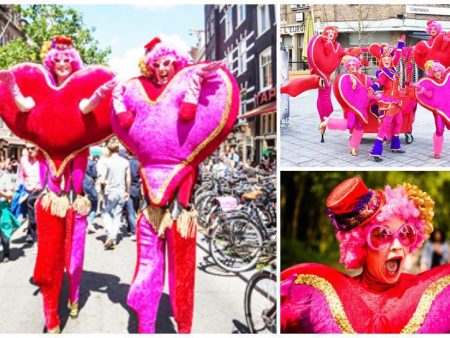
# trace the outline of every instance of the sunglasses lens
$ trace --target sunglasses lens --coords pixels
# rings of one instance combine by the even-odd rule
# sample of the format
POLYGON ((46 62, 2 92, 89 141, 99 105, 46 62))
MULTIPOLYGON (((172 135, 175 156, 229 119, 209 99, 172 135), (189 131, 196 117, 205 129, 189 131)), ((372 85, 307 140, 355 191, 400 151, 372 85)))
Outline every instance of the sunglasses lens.
POLYGON ((405 246, 409 247, 413 245, 416 241, 417 237, 415 229, 413 225, 410 224, 406 224, 399 230, 398 237, 401 243, 405 246))
POLYGON ((378 227, 375 227, 371 230, 369 238, 370 238, 370 242, 374 249, 380 249, 386 247, 391 242, 392 238, 392 234, 388 228, 380 226, 376 226, 378 227))
POLYGON ((164 66, 166 67, 170 65, 171 64, 171 60, 165 60, 163 63, 164 66))
POLYGON ((153 63, 152 66, 154 69, 158 69, 160 65, 158 64, 160 63, 153 63))

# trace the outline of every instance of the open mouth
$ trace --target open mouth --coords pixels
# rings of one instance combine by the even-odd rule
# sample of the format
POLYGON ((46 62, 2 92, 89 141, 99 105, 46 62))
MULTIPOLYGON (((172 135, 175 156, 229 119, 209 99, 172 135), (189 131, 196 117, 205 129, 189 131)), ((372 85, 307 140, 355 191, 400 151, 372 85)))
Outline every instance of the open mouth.
POLYGON ((385 262, 386 269, 388 274, 391 275, 395 275, 399 272, 402 260, 402 258, 400 257, 396 257, 390 259, 385 262))

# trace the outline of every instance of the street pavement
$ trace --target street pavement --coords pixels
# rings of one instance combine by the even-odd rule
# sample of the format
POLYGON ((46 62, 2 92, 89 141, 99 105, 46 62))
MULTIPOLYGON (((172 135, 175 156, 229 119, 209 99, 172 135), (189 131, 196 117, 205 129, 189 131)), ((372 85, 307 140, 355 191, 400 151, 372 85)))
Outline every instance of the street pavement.
MULTIPOLYGON (((60 313, 62 321, 63 333, 137 333, 137 318, 134 312, 125 304, 130 282, 133 276, 136 259, 136 243, 125 237, 113 251, 104 251, 102 242, 104 238, 103 229, 98 229, 96 233, 87 235, 85 257, 84 272, 81 287, 80 304, 81 308, 78 319, 69 319, 66 306, 68 294, 66 280, 63 287, 63 294, 60 298, 60 313)), ((199 234, 197 249, 197 263, 193 333, 241 333, 248 332, 245 319, 243 302, 246 284, 253 271, 238 275, 225 272, 215 266, 205 251, 207 244, 203 239, 203 235, 199 234)), ((0 333, 42 333, 44 328, 44 318, 42 308, 42 297, 37 286, 33 284, 32 275, 36 256, 25 241, 24 225, 13 236, 11 244, 11 261, 7 263, 0 263, 0 333)), ((160 305, 156 331, 160 333, 176 333, 176 325, 171 312, 167 284, 160 305)))
MULTIPOLYGON (((348 146, 349 132, 327 130, 325 134, 325 143, 320 143, 320 133, 318 129, 320 121, 316 106, 318 90, 306 92, 294 98, 289 98, 290 110, 289 124, 281 123, 281 167, 337 167, 351 169, 361 167, 366 169, 390 167, 413 168, 420 167, 441 168, 450 166, 450 134, 446 131, 445 135, 444 149, 440 159, 434 159, 434 155, 432 143, 432 135, 435 129, 433 114, 419 105, 416 112, 412 134, 414 138, 412 144, 406 144, 404 134, 401 135, 402 149, 406 150, 406 154, 397 154, 389 152, 389 144, 385 146, 383 153, 383 161, 377 163, 368 155, 377 134, 365 134, 361 144, 358 157, 351 156, 348 146)), ((342 110, 332 94, 334 110, 330 117, 342 117, 342 110)))

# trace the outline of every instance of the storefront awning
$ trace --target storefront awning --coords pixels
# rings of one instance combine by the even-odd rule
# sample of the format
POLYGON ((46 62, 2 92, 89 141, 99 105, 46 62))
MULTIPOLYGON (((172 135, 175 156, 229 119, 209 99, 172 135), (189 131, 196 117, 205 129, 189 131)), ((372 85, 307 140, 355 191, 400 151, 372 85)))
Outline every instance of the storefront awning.
POLYGON ((3 136, 5 137, 0 137, 0 141, 4 141, 9 144, 12 145, 24 146, 26 142, 26 141, 23 140, 19 138, 15 137, 9 137, 3 136))
POLYGON ((260 106, 238 117, 241 119, 248 118, 260 115, 265 113, 274 112, 276 111, 276 101, 273 101, 266 104, 260 106))

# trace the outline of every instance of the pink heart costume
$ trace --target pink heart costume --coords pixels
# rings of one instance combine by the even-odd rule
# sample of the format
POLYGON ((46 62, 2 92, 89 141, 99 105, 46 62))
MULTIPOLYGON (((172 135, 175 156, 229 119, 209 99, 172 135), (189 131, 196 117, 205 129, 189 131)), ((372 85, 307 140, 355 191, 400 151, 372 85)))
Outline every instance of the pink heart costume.
POLYGON ((239 91, 235 80, 231 74, 218 63, 205 63, 189 65, 187 56, 176 50, 165 42, 156 37, 145 46, 146 52, 140 64, 143 76, 132 79, 117 87, 113 94, 112 126, 119 139, 134 153, 142 165, 141 172, 145 196, 150 204, 139 217, 137 224, 137 261, 135 273, 129 292, 127 302, 139 315, 139 333, 154 333, 159 301, 163 290, 165 264, 168 264, 169 274, 168 282, 172 311, 180 333, 190 333, 193 319, 196 236, 196 212, 189 203, 197 175, 198 165, 218 147, 232 129, 239 109, 239 91), (166 244, 168 261, 164 262, 166 244))
POLYGON ((368 121, 369 98, 367 94, 367 89, 372 85, 372 81, 370 77, 364 74, 359 72, 361 64, 359 58, 351 56, 347 56, 344 65, 348 72, 339 75, 334 82, 333 87, 333 91, 337 99, 343 110, 344 115, 344 119, 333 118, 329 118, 324 122, 321 125, 332 130, 339 130, 344 131, 348 129, 351 134, 349 141, 349 147, 353 155, 356 155, 363 136, 363 127, 368 121))
POLYGON ((321 122, 333 112, 333 108, 331 100, 331 89, 330 76, 340 64, 342 58, 346 53, 340 44, 336 40, 338 33, 337 28, 330 26, 326 26, 321 35, 314 35, 308 46, 308 62, 311 74, 309 77, 296 79, 281 87, 281 93, 291 96, 296 96, 308 90, 315 89, 319 90, 317 102, 317 107, 321 122))
POLYGON ((444 134, 445 126, 448 130, 450 126, 450 105, 447 96, 450 91, 450 74, 443 65, 438 62, 430 60, 424 65, 427 72, 427 77, 423 78, 417 84, 416 93, 416 98, 421 105, 432 112, 434 116, 436 129, 433 138, 434 158, 439 158, 443 150, 444 134))
POLYGON ((111 80, 115 74, 103 67, 83 67, 78 51, 72 47, 71 39, 57 36, 50 45, 44 46, 42 54, 44 67, 33 64, 17 65, 12 71, 13 76, 2 74, 11 95, 6 106, 14 108, 2 111, 2 116, 7 124, 15 133, 40 147, 40 153, 37 158, 40 163, 41 187, 46 188, 35 204, 38 239, 38 250, 33 279, 42 292, 46 328, 48 332, 60 332, 60 324, 58 307, 63 279, 64 269, 66 269, 69 283, 69 301, 70 315, 75 318, 78 314, 78 307, 80 283, 82 276, 87 215, 90 210, 90 202, 83 192, 83 179, 87 164, 88 147, 110 136, 112 132, 109 119, 109 102, 114 84, 111 80), (29 100, 33 101, 27 108, 24 100, 29 100), (76 197, 70 198, 69 194, 72 189, 76 197), (81 98, 87 98, 80 104, 81 98), (45 81, 40 86, 39 81, 45 81), (22 93, 30 97, 25 98, 22 93), (89 130, 88 136, 85 130, 89 130))

